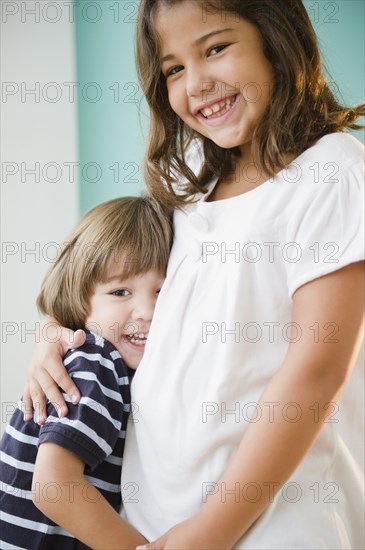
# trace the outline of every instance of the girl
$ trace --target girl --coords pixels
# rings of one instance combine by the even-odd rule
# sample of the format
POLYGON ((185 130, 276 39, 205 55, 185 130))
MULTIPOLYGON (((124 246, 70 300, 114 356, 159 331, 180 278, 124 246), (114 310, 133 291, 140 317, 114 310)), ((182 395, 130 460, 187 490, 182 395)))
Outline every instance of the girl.
MULTIPOLYGON (((351 109, 338 104, 322 74, 316 37, 301 0, 141 0, 137 32, 137 60, 141 82, 152 113, 145 171, 147 185, 160 200, 175 206, 175 237, 165 283, 158 302, 145 355, 133 382, 133 399, 138 405, 136 421, 129 429, 122 481, 139 483, 138 503, 125 503, 128 520, 149 540, 159 539, 146 548, 191 549, 363 548, 363 482, 357 443, 359 383, 356 369, 349 379, 359 353, 363 311, 363 147, 344 130, 357 128, 356 119, 364 113, 364 105, 351 109), (353 393, 339 395, 346 382, 353 393)), ((45 345, 33 359, 33 376, 27 388, 25 403, 42 402, 44 387, 52 400, 60 401, 60 394, 49 378, 53 376, 70 395, 78 395, 77 389, 64 375, 54 356, 68 346, 66 338, 49 352, 47 370, 41 360, 45 345)))

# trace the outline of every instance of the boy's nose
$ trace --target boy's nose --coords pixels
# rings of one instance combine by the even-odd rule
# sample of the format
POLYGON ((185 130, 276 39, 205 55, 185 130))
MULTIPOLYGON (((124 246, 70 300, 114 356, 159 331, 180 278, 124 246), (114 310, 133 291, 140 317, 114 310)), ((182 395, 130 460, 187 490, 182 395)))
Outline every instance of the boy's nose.
POLYGON ((131 314, 131 319, 136 320, 142 319, 145 321, 151 321, 155 307, 156 300, 148 299, 150 300, 140 300, 134 304, 131 314))

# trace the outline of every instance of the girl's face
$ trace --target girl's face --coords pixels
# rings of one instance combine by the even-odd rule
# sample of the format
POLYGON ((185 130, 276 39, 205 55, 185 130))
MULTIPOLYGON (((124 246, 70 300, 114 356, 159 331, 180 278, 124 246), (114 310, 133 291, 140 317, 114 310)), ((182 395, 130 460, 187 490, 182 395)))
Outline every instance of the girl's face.
POLYGON ((255 26, 236 14, 231 14, 205 7, 203 3, 185 0, 172 7, 160 5, 155 18, 156 29, 160 39, 161 61, 161 69, 166 79, 170 105, 177 115, 189 126, 223 148, 244 147, 251 142, 252 132, 269 103, 273 79, 272 67, 264 55, 261 37, 255 26))
POLYGON ((86 327, 110 341, 117 348, 127 365, 133 369, 137 367, 142 358, 147 340, 157 298, 165 277, 165 275, 154 270, 124 279, 120 276, 121 270, 119 261, 115 263, 108 272, 106 282, 95 284, 95 289, 90 301, 90 310, 86 322, 86 327))

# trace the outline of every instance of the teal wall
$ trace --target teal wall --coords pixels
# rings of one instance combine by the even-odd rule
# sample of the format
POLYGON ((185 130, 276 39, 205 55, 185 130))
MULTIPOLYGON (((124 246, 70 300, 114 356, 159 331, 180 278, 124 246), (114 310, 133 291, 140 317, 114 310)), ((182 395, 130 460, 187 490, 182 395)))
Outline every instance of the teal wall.
POLYGON ((147 109, 141 107, 142 94, 139 87, 134 64, 134 31, 138 2, 104 0, 96 2, 82 1, 75 6, 76 20, 76 45, 78 92, 79 160, 81 168, 80 173, 80 209, 82 213, 101 202, 118 196, 139 194, 142 187, 142 164, 144 145, 146 138, 141 129, 142 125, 147 129, 147 109))
MULTIPOLYGON (((147 109, 142 99, 134 64, 134 32, 138 0, 106 0, 95 2, 82 0, 75 8, 76 16, 76 37, 78 86, 78 110, 80 165, 80 208, 82 213, 98 203, 118 196, 139 194, 143 186, 142 163, 148 124, 147 109)), ((325 64, 331 76, 332 86, 337 96, 350 104, 358 103, 363 99, 364 87, 364 2, 360 0, 339 0, 335 2, 304 0, 305 4, 319 38, 325 64)), ((356 132, 357 136, 365 143, 365 132, 356 132)))
MULTIPOLYGON (((309 14, 318 37, 324 63, 331 77, 329 80, 332 84, 332 89, 336 92, 336 97, 348 104, 357 104, 364 100, 365 76, 364 68, 365 64, 365 41, 364 36, 365 4, 364 0, 339 0, 332 2, 325 0, 314 1, 303 0, 309 14)), ((355 132, 355 135, 365 143, 365 132, 355 132)))

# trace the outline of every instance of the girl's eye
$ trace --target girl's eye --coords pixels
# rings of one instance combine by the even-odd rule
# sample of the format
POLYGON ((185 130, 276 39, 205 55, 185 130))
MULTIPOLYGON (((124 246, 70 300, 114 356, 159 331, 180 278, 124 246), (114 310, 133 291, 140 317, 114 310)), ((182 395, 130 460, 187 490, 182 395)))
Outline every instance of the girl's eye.
POLYGON ((166 77, 167 78, 176 74, 182 70, 184 68, 181 66, 177 66, 170 68, 166 73, 165 75, 166 77))
POLYGON ((227 44, 223 45, 219 45, 212 48, 208 51, 208 56, 215 55, 216 55, 226 48, 229 45, 227 44))
POLYGON ((113 291, 111 294, 115 296, 119 296, 124 297, 130 295, 130 292, 128 290, 124 289, 120 289, 113 291))

